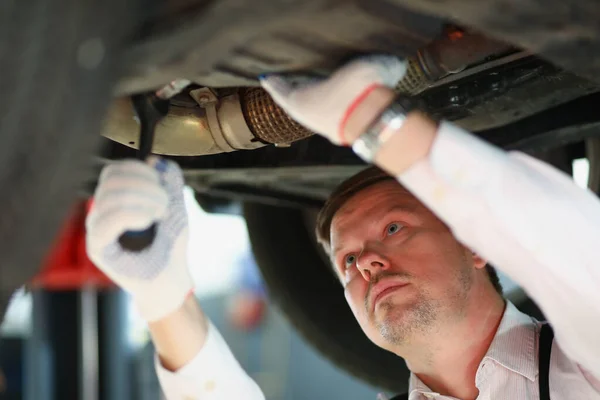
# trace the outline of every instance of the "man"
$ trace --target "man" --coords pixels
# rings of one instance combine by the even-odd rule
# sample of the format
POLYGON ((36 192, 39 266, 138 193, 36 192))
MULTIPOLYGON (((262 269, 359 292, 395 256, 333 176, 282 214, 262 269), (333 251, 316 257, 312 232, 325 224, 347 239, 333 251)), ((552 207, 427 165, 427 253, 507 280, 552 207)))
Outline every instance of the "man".
MULTIPOLYGON (((568 176, 522 154, 506 154, 448 123, 438 124, 411 108, 406 99, 395 100, 391 88, 406 73, 403 60, 381 56, 352 62, 326 80, 294 86, 280 76, 263 79, 262 84, 293 118, 338 144, 351 145, 365 160, 374 162, 390 175, 371 169, 351 179, 335 192, 319 215, 318 232, 343 287, 348 304, 366 335, 376 344, 404 358, 411 371, 410 399, 566 399, 600 399, 600 274, 597 240, 600 235, 600 205, 594 195, 575 186, 568 176), (549 396, 538 389, 543 375, 538 374, 538 353, 541 325, 503 300, 493 269, 486 267, 487 260, 508 274, 538 302, 556 332, 549 363, 549 396)), ((130 293, 147 321, 157 350, 157 370, 168 399, 263 399, 260 389, 242 370, 219 335, 189 295, 192 285, 186 266, 187 223, 181 192, 183 181, 176 165, 156 159, 149 166, 131 160, 107 167, 100 178, 95 207, 88 220, 88 252, 97 265, 130 293), (142 229, 159 220, 157 237, 151 248, 139 254, 121 250, 116 239, 126 230, 142 229)))

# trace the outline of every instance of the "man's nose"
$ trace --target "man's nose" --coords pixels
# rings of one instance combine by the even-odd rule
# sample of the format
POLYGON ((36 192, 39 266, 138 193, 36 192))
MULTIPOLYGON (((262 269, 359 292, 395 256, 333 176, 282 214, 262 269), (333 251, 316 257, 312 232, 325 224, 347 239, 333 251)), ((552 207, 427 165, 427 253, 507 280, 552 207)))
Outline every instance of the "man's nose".
POLYGON ((365 248, 359 256, 357 260, 357 267, 363 277, 366 281, 370 281, 371 277, 375 275, 383 270, 389 269, 390 263, 388 259, 383 255, 379 252, 374 249, 369 249, 365 248))

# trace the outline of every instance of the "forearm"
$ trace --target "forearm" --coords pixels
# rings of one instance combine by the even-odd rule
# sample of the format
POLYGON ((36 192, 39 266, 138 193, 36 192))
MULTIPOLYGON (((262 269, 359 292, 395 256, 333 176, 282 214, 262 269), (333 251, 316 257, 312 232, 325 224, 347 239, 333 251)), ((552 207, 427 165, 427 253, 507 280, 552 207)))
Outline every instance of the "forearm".
POLYGON ((209 321, 193 296, 189 296, 184 304, 175 312, 160 320, 149 324, 152 337, 157 351, 156 370, 164 393, 169 400, 182 400, 190 398, 212 400, 222 400, 241 397, 251 400, 265 400, 260 389, 241 367, 218 331, 209 321))
POLYGON ((156 350, 155 366, 165 397, 171 400, 195 399, 220 400, 235 398, 264 399, 260 389, 241 367, 217 330, 203 313, 194 297, 188 295, 193 289, 194 283, 188 269, 187 250, 189 234, 183 191, 184 183, 183 174, 176 164, 166 160, 152 159, 148 164, 131 160, 112 163, 103 169, 95 195, 95 205, 86 220, 86 247, 91 260, 117 284, 132 295, 133 301, 141 315, 148 323, 156 350), (119 246, 119 237, 125 232, 138 229, 157 222, 167 234, 159 236, 142 251, 136 253, 119 246))
POLYGON ((159 320, 148 324, 149 328, 157 353, 164 368, 173 371, 180 369, 191 361, 200 351, 205 343, 208 330, 208 323, 207 319, 194 296, 189 296, 181 307, 174 312, 159 320))

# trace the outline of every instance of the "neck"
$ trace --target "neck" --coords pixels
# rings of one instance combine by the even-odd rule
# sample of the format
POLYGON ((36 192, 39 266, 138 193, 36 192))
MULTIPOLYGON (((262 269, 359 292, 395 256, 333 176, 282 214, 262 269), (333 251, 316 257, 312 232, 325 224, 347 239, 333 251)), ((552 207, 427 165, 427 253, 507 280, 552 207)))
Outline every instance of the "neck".
POLYGON ((498 296, 489 296, 482 292, 471 294, 465 315, 458 323, 449 324, 415 343, 410 343, 410 349, 401 349, 396 353, 405 359, 410 370, 426 385, 434 392, 466 400, 476 399, 479 393, 475 383, 476 372, 494 337, 503 315, 506 302, 498 296))

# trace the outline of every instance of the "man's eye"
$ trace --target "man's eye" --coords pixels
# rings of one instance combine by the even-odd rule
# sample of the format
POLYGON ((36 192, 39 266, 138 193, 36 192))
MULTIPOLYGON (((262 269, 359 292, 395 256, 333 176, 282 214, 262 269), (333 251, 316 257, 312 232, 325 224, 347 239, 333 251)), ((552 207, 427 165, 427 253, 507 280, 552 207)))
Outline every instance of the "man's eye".
POLYGON ((350 254, 346 256, 344 260, 344 264, 345 268, 349 268, 354 264, 356 260, 356 256, 352 254, 350 254))
POLYGON ((386 229, 386 233, 388 236, 392 235, 396 233, 403 228, 403 227, 404 226, 399 223, 392 223, 388 225, 386 229))

